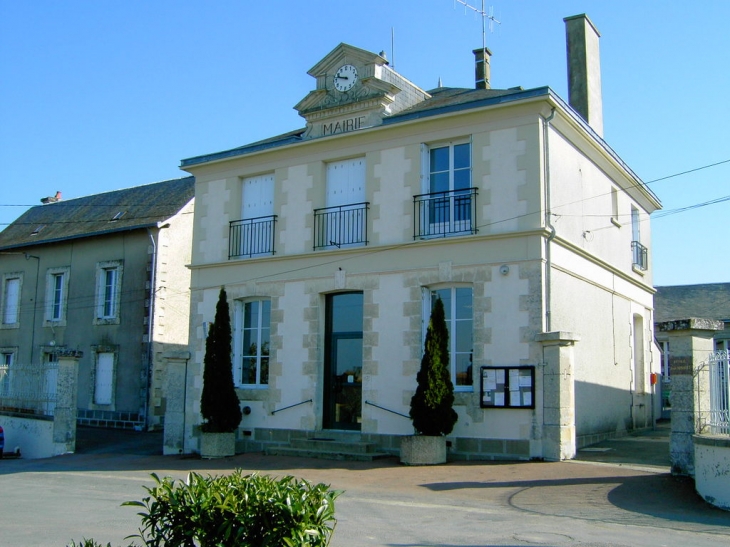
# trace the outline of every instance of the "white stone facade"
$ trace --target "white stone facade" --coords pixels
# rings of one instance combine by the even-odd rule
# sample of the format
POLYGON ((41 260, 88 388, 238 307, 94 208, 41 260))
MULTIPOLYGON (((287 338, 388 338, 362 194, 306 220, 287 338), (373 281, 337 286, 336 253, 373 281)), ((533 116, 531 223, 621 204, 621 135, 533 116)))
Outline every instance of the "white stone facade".
POLYGON ((456 405, 459 419, 450 437, 453 456, 568 459, 583 442, 651 425, 649 374, 660 366, 653 350, 651 267, 637 269, 632 260, 632 207, 637 211, 643 245, 650 250, 649 214, 660 205, 655 198, 603 141, 596 137, 563 101, 546 88, 517 95, 510 101, 492 101, 321 138, 312 138, 225 157, 183 162, 183 167, 196 176, 196 204, 192 263, 191 358, 187 389, 185 451, 197 451, 205 323, 212 320, 219 287, 225 285, 230 303, 262 298, 271 302, 268 385, 238 387, 242 405, 252 410, 243 419, 239 440, 252 449, 283 432, 317 432, 326 427, 326 296, 355 290, 362 294, 362 407, 358 430, 391 450, 399 436, 413 433, 408 413, 423 346, 424 321, 423 290, 453 287, 471 288, 473 384, 457 386, 456 405), (414 197, 425 193, 423 147, 468 143, 471 156, 470 186, 475 189, 474 232, 435 238, 414 237, 414 197), (326 164, 357 156, 366 159, 367 244, 313 250, 314 210, 326 206, 326 164), (262 256, 229 259, 229 223, 241 218, 242 178, 267 173, 274 174, 274 253, 262 256), (519 366, 535 366, 534 408, 481 408, 478 369, 483 366, 519 366), (571 350, 556 352, 555 382, 544 379, 547 347, 556 340, 571 350), (573 401, 554 410, 552 402, 566 389, 562 401, 573 401), (550 333, 572 333, 566 338, 540 339, 550 333), (570 386, 562 381, 568 369, 570 386))

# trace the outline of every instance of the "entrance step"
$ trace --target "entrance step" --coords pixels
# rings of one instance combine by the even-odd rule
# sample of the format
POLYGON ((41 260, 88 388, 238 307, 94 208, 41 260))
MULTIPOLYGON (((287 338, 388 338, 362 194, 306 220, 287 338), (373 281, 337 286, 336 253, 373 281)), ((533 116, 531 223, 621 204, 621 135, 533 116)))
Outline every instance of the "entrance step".
POLYGON ((359 435, 347 434, 335 434, 304 438, 292 438, 289 445, 270 446, 265 448, 264 453, 268 455, 279 455, 350 461, 372 461, 376 459, 391 457, 391 454, 377 451, 377 444, 360 440, 359 435))

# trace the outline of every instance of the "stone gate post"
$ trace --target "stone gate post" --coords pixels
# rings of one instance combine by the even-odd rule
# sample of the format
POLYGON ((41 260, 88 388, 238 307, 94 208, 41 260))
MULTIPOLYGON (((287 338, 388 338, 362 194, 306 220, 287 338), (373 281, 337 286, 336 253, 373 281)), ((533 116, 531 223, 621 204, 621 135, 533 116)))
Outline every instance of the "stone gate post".
POLYGON ((187 365, 190 358, 190 351, 169 351, 162 354, 163 364, 165 372, 165 383, 163 391, 164 403, 163 455, 181 454, 184 449, 184 438, 187 365))
POLYGON ((58 352, 58 370, 56 382, 56 402, 54 411, 53 430, 53 453, 58 455, 75 451, 77 416, 78 370, 79 360, 84 356, 82 351, 66 350, 58 352))
POLYGON ((671 392, 670 396, 671 412, 670 461, 673 474, 694 475, 694 454, 693 435, 701 432, 709 407, 709 371, 700 365, 708 360, 709 353, 714 350, 713 339, 715 332, 724 329, 724 324, 720 321, 697 318, 690 318, 657 323, 656 330, 667 333, 669 338, 669 366, 671 381, 671 392))
POLYGON ((581 339, 578 334, 567 332, 557 331, 537 335, 536 340, 542 343, 544 364, 543 371, 543 456, 545 460, 556 461, 575 458, 576 453, 575 400, 574 375, 574 344, 581 339))

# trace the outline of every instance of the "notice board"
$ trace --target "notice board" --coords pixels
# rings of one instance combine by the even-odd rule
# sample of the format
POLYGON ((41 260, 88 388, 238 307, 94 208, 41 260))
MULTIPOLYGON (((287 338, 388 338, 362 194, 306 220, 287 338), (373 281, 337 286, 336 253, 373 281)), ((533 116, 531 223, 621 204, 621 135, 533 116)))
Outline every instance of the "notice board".
POLYGON ((482 366, 480 377, 480 407, 485 408, 535 408, 535 366, 482 366))

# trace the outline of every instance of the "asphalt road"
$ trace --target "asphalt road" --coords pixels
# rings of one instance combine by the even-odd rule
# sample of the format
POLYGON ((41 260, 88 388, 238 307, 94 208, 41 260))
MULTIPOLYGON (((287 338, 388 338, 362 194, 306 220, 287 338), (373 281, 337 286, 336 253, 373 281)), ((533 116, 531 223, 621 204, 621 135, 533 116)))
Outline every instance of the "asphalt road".
POLYGON ((124 536, 136 533, 140 521, 134 508, 120 506, 123 501, 143 498, 145 485, 151 485, 150 473, 182 479, 190 471, 219 475, 235 468, 280 476, 289 474, 344 491, 336 503, 337 524, 331 547, 410 546, 484 547, 497 546, 612 547, 641 546, 698 547, 730 545, 730 513, 710 507, 695 494, 691 479, 671 476, 664 467, 651 459, 662 453, 657 438, 609 441, 595 447, 609 449, 584 452, 579 457, 601 458, 605 461, 456 463, 432 467, 404 467, 395 458, 368 463, 319 460, 245 454, 221 460, 158 455, 158 434, 138 433, 112 434, 106 443, 96 444, 80 432, 77 454, 42 460, 3 460, 0 464, 0 547, 63 546, 86 537, 116 547, 129 545, 124 536), (631 462, 609 460, 628 458, 621 451, 634 454, 631 462))

